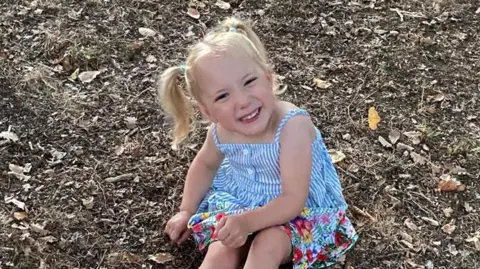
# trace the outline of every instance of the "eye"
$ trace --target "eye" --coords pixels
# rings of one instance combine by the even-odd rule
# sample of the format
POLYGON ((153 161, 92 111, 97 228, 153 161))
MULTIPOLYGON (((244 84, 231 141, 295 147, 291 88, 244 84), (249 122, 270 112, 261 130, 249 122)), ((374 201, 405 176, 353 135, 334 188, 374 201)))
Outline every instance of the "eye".
POLYGON ((244 86, 248 86, 252 84, 253 82, 257 80, 257 77, 252 77, 254 78, 249 79, 245 82, 244 86))
POLYGON ((215 102, 220 101, 228 97, 230 95, 227 93, 223 93, 219 95, 215 98, 215 102))

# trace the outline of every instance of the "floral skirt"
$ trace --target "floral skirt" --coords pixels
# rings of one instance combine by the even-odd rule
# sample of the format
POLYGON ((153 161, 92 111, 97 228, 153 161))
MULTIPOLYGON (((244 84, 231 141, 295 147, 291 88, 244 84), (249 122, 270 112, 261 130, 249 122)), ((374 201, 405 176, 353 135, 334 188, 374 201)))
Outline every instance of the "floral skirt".
MULTIPOLYGON (((309 208, 306 207, 299 216, 293 219, 288 223, 280 226, 287 234, 290 238, 292 243, 293 257, 293 268, 297 269, 324 268, 332 265, 354 245, 358 238, 354 228, 351 222, 345 214, 345 209, 309 208)), ((200 207, 198 212, 189 219, 188 228, 192 230, 194 239, 200 250, 207 248, 209 244, 217 240, 211 237, 215 231, 215 227, 218 221, 225 215, 237 215, 241 213, 255 208, 244 207, 224 201, 219 201, 213 205, 209 204, 208 209, 200 207)))

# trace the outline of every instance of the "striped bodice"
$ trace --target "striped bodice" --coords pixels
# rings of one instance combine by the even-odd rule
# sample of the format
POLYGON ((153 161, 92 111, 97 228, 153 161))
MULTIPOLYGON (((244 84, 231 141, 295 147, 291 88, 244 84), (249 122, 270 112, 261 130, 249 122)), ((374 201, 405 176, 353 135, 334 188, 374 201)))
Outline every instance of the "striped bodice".
MULTIPOLYGON (((280 149, 279 140, 282 128, 289 119, 296 115, 309 115, 305 110, 296 108, 289 111, 281 120, 277 128, 274 141, 270 143, 256 144, 234 144, 220 143, 215 126, 213 128, 213 135, 216 145, 224 154, 225 158, 213 184, 214 189, 228 193, 234 200, 248 206, 262 206, 281 194, 281 185, 279 161, 280 149)), ((346 207, 337 173, 332 163, 320 133, 316 128, 317 137, 313 144, 313 161, 309 195, 306 203, 307 207, 338 208, 346 207)))

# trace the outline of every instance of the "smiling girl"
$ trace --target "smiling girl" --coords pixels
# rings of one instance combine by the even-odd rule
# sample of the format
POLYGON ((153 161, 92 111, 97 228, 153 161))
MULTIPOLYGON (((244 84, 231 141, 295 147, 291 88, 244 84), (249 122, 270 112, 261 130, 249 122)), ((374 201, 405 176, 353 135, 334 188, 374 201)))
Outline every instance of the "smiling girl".
POLYGON ((176 146, 189 135, 192 115, 191 103, 188 97, 193 98, 198 109, 211 123, 204 143, 188 169, 180 211, 168 221, 165 230, 173 242, 182 243, 192 234, 200 249, 208 251, 200 268, 237 268, 245 260, 244 268, 277 268, 282 264, 292 261, 294 268, 323 268, 333 264, 355 244, 358 236, 346 215, 347 205, 344 199, 340 182, 318 129, 314 126, 307 112, 291 103, 279 100, 277 96, 277 86, 274 72, 269 66, 265 50, 258 37, 246 23, 234 18, 228 18, 200 42, 190 48, 185 65, 167 68, 161 76, 159 90, 163 109, 174 117, 173 142, 176 146), (186 90, 182 89, 176 82, 181 75, 186 81, 186 90))

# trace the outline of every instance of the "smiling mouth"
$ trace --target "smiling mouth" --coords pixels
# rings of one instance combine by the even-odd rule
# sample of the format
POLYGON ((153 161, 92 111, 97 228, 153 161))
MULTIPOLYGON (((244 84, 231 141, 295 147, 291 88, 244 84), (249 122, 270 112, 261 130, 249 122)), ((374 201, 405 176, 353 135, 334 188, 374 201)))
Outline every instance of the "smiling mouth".
POLYGON ((247 115, 240 118, 239 120, 244 123, 249 123, 255 121, 258 117, 260 113, 261 109, 262 108, 259 108, 257 109, 251 113, 247 115))

